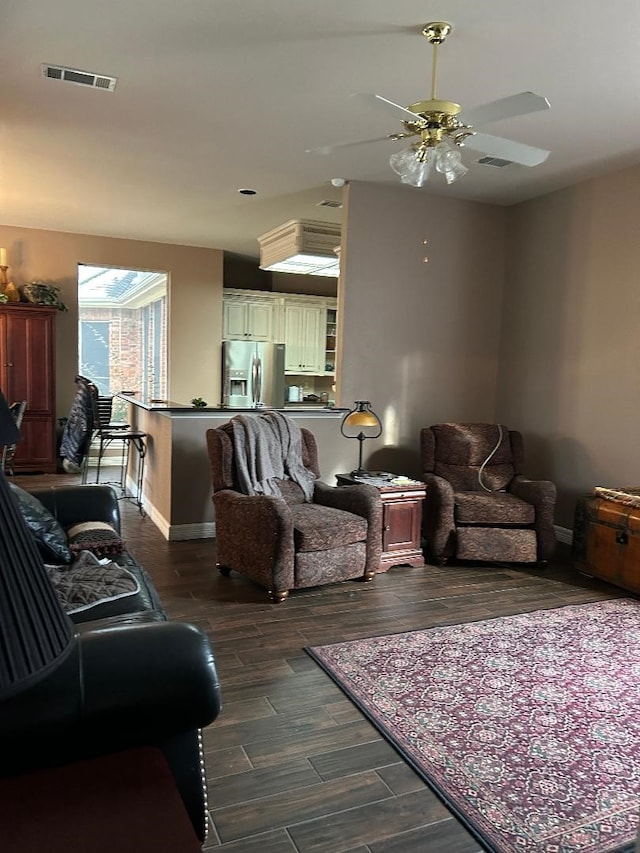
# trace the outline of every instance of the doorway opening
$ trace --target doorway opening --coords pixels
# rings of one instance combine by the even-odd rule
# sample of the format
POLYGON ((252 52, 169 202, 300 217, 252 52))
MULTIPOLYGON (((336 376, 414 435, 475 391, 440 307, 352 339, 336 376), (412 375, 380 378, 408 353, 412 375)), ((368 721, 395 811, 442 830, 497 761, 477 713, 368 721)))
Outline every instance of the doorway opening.
MULTIPOLYGON (((78 264, 79 348, 79 373, 95 383, 101 395, 109 396, 122 391, 130 391, 142 399, 167 399, 167 274, 162 271, 147 271, 110 268, 78 264)), ((124 420, 126 407, 123 401, 114 401, 113 420, 124 420)))

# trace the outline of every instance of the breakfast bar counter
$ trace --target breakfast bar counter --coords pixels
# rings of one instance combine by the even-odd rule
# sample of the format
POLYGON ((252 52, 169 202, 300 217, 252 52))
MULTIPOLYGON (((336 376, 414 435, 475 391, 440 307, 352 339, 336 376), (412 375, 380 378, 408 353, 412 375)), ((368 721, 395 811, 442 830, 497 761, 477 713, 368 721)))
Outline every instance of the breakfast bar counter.
MULTIPOLYGON (((270 409, 235 409, 205 406, 201 407, 177 402, 147 399, 122 392, 116 396, 128 403, 127 421, 134 428, 144 431, 147 436, 147 450, 141 496, 147 513, 168 541, 215 537, 215 520, 212 501, 211 478, 206 443, 206 430, 220 426, 237 414, 254 415, 270 409)), ((340 423, 347 409, 298 402, 277 410, 292 418, 300 427, 309 429, 317 439, 322 480, 333 486, 336 472, 347 470, 354 464, 352 442, 345 441, 340 432, 340 423)))

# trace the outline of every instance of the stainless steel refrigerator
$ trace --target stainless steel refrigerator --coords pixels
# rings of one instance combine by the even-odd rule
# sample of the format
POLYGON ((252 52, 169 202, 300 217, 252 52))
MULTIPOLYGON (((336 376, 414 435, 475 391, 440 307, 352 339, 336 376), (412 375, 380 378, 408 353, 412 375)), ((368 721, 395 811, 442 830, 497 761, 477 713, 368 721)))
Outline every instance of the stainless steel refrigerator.
POLYGON ((234 340, 224 340, 222 344, 222 406, 232 408, 259 408, 264 407, 283 408, 285 400, 285 344, 234 340))

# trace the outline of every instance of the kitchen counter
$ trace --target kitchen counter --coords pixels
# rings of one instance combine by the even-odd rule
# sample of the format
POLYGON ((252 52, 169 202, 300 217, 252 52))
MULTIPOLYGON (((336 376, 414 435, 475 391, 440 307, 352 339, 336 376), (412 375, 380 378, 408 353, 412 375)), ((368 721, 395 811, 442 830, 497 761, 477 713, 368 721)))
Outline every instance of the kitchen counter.
MULTIPOLYGON (((196 407, 192 405, 173 401, 145 398, 126 392, 118 392, 115 396, 128 402, 135 406, 148 411, 183 415, 187 413, 225 415, 229 418, 236 414, 247 413, 256 413, 269 411, 269 407, 251 408, 236 408, 213 406, 196 407)), ((286 404, 283 408, 273 409, 291 415, 300 412, 308 413, 311 411, 315 413, 338 414, 342 416, 349 410, 312 401, 304 401, 296 403, 286 404)))
MULTIPOLYGON (((116 396, 128 403, 127 423, 146 434, 147 455, 145 461, 143 491, 143 503, 149 517, 168 540, 207 538, 215 536, 215 520, 212 501, 211 477, 206 444, 207 429, 219 427, 238 414, 255 415, 270 409, 234 409, 210 406, 200 408, 172 401, 162 401, 119 392, 116 396)), ((303 402, 287 404, 280 411, 314 434, 318 444, 322 481, 335 485, 335 473, 351 469, 355 462, 355 442, 346 440, 340 433, 340 423, 348 409, 303 402)))

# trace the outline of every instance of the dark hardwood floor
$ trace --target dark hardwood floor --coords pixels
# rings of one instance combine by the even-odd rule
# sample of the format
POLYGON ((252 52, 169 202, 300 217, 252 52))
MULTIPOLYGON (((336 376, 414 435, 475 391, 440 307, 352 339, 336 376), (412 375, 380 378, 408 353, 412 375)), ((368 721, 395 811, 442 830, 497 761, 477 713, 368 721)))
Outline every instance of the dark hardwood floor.
MULTIPOLYGON (((538 609, 624 596, 623 591, 579 575, 571 567, 566 548, 546 570, 500 566, 393 568, 369 584, 350 582, 293 593, 285 603, 272 605, 265 592, 238 575, 224 578, 215 569, 215 542, 208 540, 167 543, 149 518, 142 518, 133 504, 122 501, 123 534, 129 548, 151 574, 171 618, 190 621, 203 627, 212 639, 222 686, 223 711, 205 733, 211 827, 204 850, 228 853, 414 853, 472 853, 481 847, 304 650, 305 646, 489 618, 538 609)), ((15 477, 24 486, 78 482, 78 478, 62 475, 15 477)))

